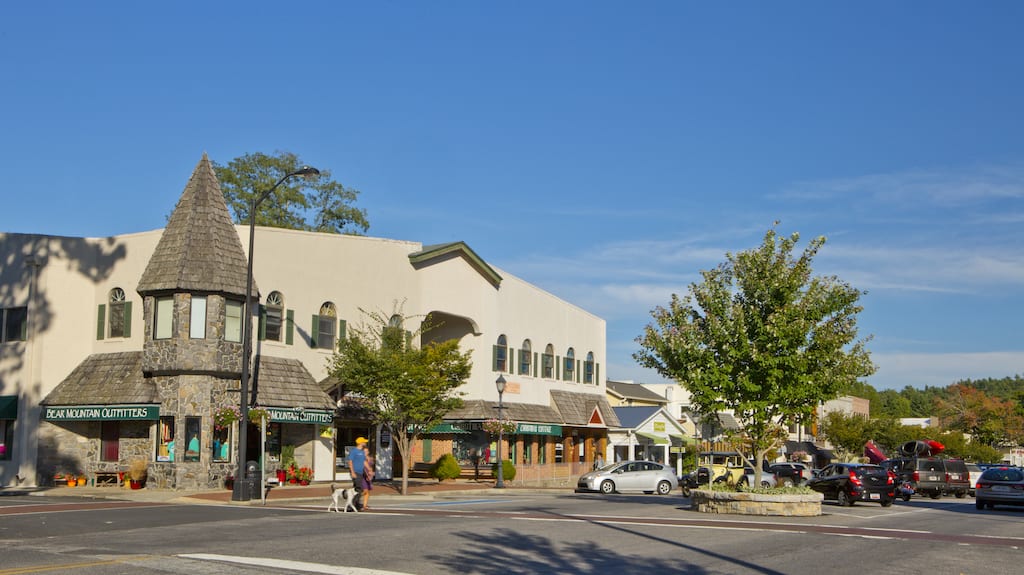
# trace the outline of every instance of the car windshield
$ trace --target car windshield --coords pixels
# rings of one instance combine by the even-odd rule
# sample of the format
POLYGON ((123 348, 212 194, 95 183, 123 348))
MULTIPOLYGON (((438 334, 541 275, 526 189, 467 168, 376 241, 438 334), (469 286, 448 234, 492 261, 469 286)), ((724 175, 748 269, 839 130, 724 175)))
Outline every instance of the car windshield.
POLYGON ((990 468, 983 473, 981 477, 982 480, 994 481, 1005 481, 1009 482, 1024 481, 1024 474, 1020 469, 1012 468, 990 468))

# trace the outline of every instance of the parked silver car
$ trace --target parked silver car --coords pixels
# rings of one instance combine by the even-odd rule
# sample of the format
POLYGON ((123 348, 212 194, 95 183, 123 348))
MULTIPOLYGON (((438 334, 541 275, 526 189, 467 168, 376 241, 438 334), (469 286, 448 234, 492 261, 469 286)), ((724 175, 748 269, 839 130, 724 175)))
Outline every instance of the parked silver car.
POLYGON ((581 491, 598 491, 606 494, 629 491, 638 491, 663 495, 671 493, 678 485, 678 480, 673 469, 665 465, 650 461, 635 461, 631 460, 610 464, 596 470, 583 474, 578 480, 577 489, 581 491))

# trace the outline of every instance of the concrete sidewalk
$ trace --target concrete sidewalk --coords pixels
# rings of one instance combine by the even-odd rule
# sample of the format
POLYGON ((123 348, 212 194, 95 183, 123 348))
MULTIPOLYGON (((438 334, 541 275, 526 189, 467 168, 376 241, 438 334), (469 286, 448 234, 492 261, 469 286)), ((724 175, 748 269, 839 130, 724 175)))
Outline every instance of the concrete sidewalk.
MULTIPOLYGON (((147 488, 135 490, 114 486, 88 486, 76 487, 57 486, 53 487, 12 487, 0 488, 0 495, 22 495, 61 496, 151 502, 167 502, 197 504, 231 504, 249 505, 262 503, 259 497, 247 502, 231 502, 232 491, 227 489, 217 490, 182 490, 147 488)), ((496 492, 493 481, 458 480, 441 482, 424 479, 410 479, 408 483, 408 494, 400 495, 401 480, 374 482, 372 496, 373 501, 386 501, 424 499, 432 499, 438 496, 496 492)), ((318 482, 307 486, 287 485, 272 488, 267 495, 267 502, 278 503, 288 501, 315 500, 327 502, 331 492, 331 482, 318 482)), ((508 495, 527 492, 572 492, 568 489, 542 489, 509 487, 499 491, 508 495)), ((351 480, 339 480, 334 482, 338 486, 347 487, 351 485, 351 480)))

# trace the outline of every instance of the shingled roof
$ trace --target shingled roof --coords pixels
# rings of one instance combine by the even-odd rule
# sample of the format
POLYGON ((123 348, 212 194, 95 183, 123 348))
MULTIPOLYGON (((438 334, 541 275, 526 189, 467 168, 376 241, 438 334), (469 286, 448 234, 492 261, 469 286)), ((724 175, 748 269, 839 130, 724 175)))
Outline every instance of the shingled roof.
POLYGON ((142 363, 143 353, 139 351, 90 355, 72 371, 70 375, 54 388, 40 403, 44 405, 104 405, 142 403, 160 403, 155 384, 150 380, 143 377, 142 363))
POLYGON ((668 400, 657 393, 650 390, 639 384, 606 380, 606 387, 609 392, 623 399, 635 400, 654 403, 667 404, 668 400))
POLYGON ((556 409, 561 413, 564 423, 579 426, 587 426, 594 409, 598 409, 607 427, 620 427, 618 418, 605 397, 593 394, 552 390, 550 393, 556 409))
MULTIPOLYGON (((247 264, 246 256, 230 215, 210 160, 204 152, 185 189, 138 284, 137 291, 141 294, 168 291, 198 291, 244 296, 247 264)), ((254 294, 258 292, 254 283, 254 294)))
MULTIPOLYGON (((521 422, 546 423, 559 424, 563 423, 561 415, 549 406, 534 404, 512 403, 504 402, 503 407, 504 417, 521 422)), ((478 420, 494 418, 498 416, 497 402, 481 400, 470 400, 464 402, 463 407, 449 412, 445 415, 445 420, 478 420)))
POLYGON ((257 389, 255 401, 266 407, 301 407, 305 408, 335 410, 335 401, 323 391, 310 373, 299 360, 264 356, 260 356, 257 377, 257 389))

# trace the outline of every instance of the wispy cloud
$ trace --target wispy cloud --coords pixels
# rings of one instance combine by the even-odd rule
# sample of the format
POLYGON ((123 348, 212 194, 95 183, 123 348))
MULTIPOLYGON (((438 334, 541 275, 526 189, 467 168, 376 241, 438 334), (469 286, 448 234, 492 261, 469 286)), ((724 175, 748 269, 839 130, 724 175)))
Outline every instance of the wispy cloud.
POLYGON ((959 207, 995 200, 1014 198, 1024 198, 1024 166, 1018 165, 995 166, 989 165, 965 169, 949 169, 917 170, 886 174, 873 174, 844 179, 834 179, 797 182, 772 197, 785 200, 818 201, 849 200, 851 195, 859 201, 921 205, 921 201, 945 207, 959 207))

